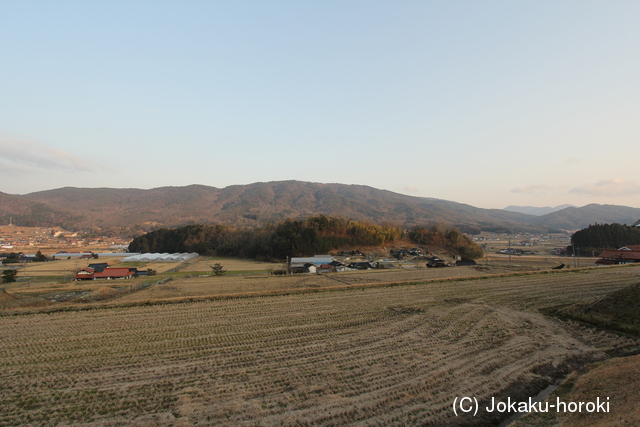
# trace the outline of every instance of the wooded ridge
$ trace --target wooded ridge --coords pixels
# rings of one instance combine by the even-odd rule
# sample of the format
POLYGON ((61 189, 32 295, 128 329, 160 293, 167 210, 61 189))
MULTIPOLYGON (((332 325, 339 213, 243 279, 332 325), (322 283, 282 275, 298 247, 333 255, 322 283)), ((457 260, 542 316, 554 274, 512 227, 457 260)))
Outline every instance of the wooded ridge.
POLYGON ((409 196, 361 185, 327 184, 296 181, 278 181, 218 188, 200 185, 148 189, 79 188, 69 187, 20 195, 0 194, 0 221, 8 225, 10 219, 17 225, 40 226, 59 225, 71 230, 90 230, 121 235, 135 236, 155 229, 193 224, 223 224, 233 226, 260 226, 289 218, 299 220, 316 215, 327 215, 378 224, 386 223, 407 228, 437 224, 456 227, 464 232, 493 231, 525 231, 542 232, 562 230, 578 230, 596 222, 630 224, 640 218, 640 209, 613 205, 590 205, 579 208, 571 207, 545 215, 537 216, 497 209, 484 209, 465 204, 440 199, 409 196))
POLYGON ((309 256, 328 253, 338 249, 353 249, 364 247, 391 245, 402 242, 407 243, 420 244, 430 250, 435 249, 468 259, 477 259, 483 255, 482 249, 467 236, 454 229, 446 229, 436 226, 430 228, 416 227, 408 232, 396 227, 385 225, 377 225, 321 215, 298 221, 288 219, 277 224, 254 228, 234 228, 222 225, 195 225, 171 229, 159 229, 134 239, 128 248, 132 252, 196 252, 200 254, 236 257, 269 261, 282 260, 291 256, 309 256))

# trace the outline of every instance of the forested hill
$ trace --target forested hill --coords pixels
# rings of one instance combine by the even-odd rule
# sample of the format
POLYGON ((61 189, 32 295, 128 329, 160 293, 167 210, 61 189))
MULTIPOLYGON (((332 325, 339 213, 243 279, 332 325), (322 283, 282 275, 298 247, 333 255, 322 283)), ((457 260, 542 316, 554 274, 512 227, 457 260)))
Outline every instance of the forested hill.
POLYGON ((592 251, 598 253, 605 250, 616 249, 629 245, 640 245, 640 227, 613 223, 615 224, 594 224, 573 234, 572 239, 573 244, 585 253, 592 251))
POLYGON ((456 202, 432 198, 410 196, 361 185, 327 184, 296 181, 276 181, 218 188, 200 185, 148 189, 80 188, 69 187, 17 196, 4 195, 5 200, 0 200, 1 220, 7 224, 11 216, 17 225, 37 225, 42 226, 61 225, 70 230, 90 230, 108 235, 135 236, 155 229, 197 224, 223 224, 231 226, 262 226, 289 218, 299 220, 316 215, 342 217, 375 224, 387 223, 406 228, 439 224, 456 227, 464 232, 492 231, 503 232, 544 232, 560 230, 576 230, 594 223, 631 223, 640 218, 640 209, 621 206, 603 205, 590 205, 580 208, 568 208, 542 216, 537 216, 497 209, 483 209, 456 202))
POLYGON ((160 229, 134 239, 128 249, 132 252, 196 252, 203 254, 266 260, 282 260, 289 256, 307 256, 326 253, 339 249, 352 249, 375 246, 379 247, 409 242, 418 243, 430 250, 446 251, 453 255, 459 255, 465 258, 474 259, 482 256, 482 249, 467 236, 453 229, 445 229, 434 226, 428 229, 420 227, 416 227, 407 233, 396 227, 385 225, 374 225, 351 220, 321 216, 315 216, 302 221, 286 220, 275 225, 255 228, 234 228, 227 226, 195 225, 172 229, 160 229))
POLYGON ((74 229, 76 225, 82 220, 81 216, 71 211, 57 207, 53 205, 36 201, 28 200, 21 196, 10 195, 5 193, 0 192, 0 220, 4 224, 12 223, 18 225, 30 227, 33 226, 61 226, 68 229, 74 229))
POLYGON ((287 218, 300 220, 313 215, 326 215, 379 224, 390 223, 407 227, 440 223, 458 227, 463 231, 476 231, 482 229, 531 229, 540 230, 539 226, 527 225, 527 220, 532 216, 498 209, 483 209, 460 203, 432 198, 414 197, 360 185, 326 184, 296 181, 278 181, 272 182, 229 186, 222 189, 199 185, 192 185, 184 187, 165 187, 146 190, 135 189, 85 188, 64 188, 33 193, 22 196, 28 200, 49 204, 82 215, 81 227, 117 228, 128 227, 141 231, 191 224, 224 224, 234 226, 258 226, 283 220, 287 218))

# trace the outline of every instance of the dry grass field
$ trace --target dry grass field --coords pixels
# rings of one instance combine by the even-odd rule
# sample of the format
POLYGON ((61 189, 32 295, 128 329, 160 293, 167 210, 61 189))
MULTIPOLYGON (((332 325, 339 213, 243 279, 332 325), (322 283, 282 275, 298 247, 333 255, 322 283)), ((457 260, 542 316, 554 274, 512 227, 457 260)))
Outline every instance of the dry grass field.
MULTIPOLYGON (((185 302, 126 306, 120 298, 89 310, 4 315, 0 317, 0 425, 149 426, 225 425, 230 426, 279 425, 370 426, 395 425, 497 425, 501 417, 481 411, 477 416, 455 417, 451 406, 456 397, 473 396, 485 404, 493 397, 515 399, 533 395, 555 379, 587 362, 638 351, 638 341, 542 316, 537 308, 595 300, 611 292, 640 281, 640 266, 631 266, 477 278, 465 277, 390 286, 383 273, 369 274, 369 281, 381 278, 378 286, 370 286, 366 275, 353 275, 355 284, 325 291, 251 296, 185 302)), ((122 298, 174 283, 185 290, 224 285, 216 277, 174 280, 122 298)), ((254 286, 268 286, 269 278, 235 278, 254 286)), ((306 276, 311 280, 332 280, 318 276, 306 276)))
MULTIPOLYGON (((141 270, 152 269, 160 274, 173 270, 179 270, 187 273, 200 274, 212 274, 211 266, 217 262, 221 262, 230 273, 238 271, 243 272, 267 272, 282 268, 282 264, 256 262, 243 260, 223 259, 200 257, 193 262, 186 263, 172 262, 154 262, 150 263, 122 262, 119 257, 104 257, 99 259, 81 259, 77 258, 67 259, 61 259, 49 262, 29 263, 18 264, 18 276, 21 282, 29 282, 43 284, 49 284, 67 282, 72 279, 77 271, 86 267, 92 263, 106 262, 112 267, 132 266, 141 270)), ((14 287, 22 287, 21 283, 8 285, 14 287)))
POLYGON ((595 396, 609 397, 611 411, 607 413, 603 412, 587 412, 533 413, 523 417, 513 424, 513 427, 539 427, 550 426, 573 427, 589 426, 594 427, 625 426, 634 426, 640 425, 640 383, 638 379, 640 375, 640 355, 616 358, 590 365, 586 373, 574 373, 569 376, 562 386, 547 398, 550 402, 556 402, 558 398, 565 402, 586 402, 593 401, 595 396))
POLYGON ((250 294, 266 294, 299 292, 346 287, 357 285, 376 285, 388 283, 400 283, 435 280, 472 277, 482 277, 493 274, 505 274, 511 270, 505 268, 459 267, 458 268, 420 269, 404 270, 398 269, 384 270, 355 271, 318 275, 303 274, 288 276, 278 276, 265 274, 236 276, 229 275, 216 277, 211 275, 178 277, 167 283, 150 287, 142 291, 130 294, 117 299, 112 302, 147 302, 185 297, 206 297, 239 296, 250 294))
POLYGON ((45 276, 63 276, 67 273, 67 276, 72 278, 77 270, 85 268, 91 263, 98 262, 103 262, 100 260, 74 258, 76 259, 67 259, 45 262, 18 264, 20 266, 19 275, 22 277, 31 277, 35 278, 45 276))
POLYGON ((283 268, 282 264, 218 258, 200 257, 189 263, 163 262, 148 263, 140 262, 123 262, 117 257, 108 257, 97 259, 66 259, 40 263, 25 263, 19 265, 18 282, 2 285, 5 289, 18 299, 22 297, 38 297, 45 300, 21 299, 21 304, 14 298, 10 304, 0 301, 0 309, 15 308, 19 306, 48 305, 53 301, 68 304, 72 298, 56 298, 61 292, 69 297, 71 292, 79 295, 87 289, 103 286, 129 289, 171 278, 172 282, 162 286, 154 286, 142 292, 125 292, 105 294, 104 300, 124 297, 121 301, 152 301, 160 298, 195 297, 299 291, 322 288, 333 288, 358 284, 394 283, 492 275, 519 271, 523 272, 546 271, 559 264, 558 258, 526 257, 513 262, 498 256, 482 259, 478 267, 466 267, 431 269, 425 268, 423 261, 407 263, 407 267, 387 270, 352 271, 320 276, 302 275, 290 277, 272 276, 270 272, 283 268), (151 269, 157 271, 158 276, 142 276, 134 280, 101 282, 72 282, 76 271, 94 262, 108 262, 111 267, 135 267, 141 270, 151 269), (212 277, 211 265, 220 262, 229 273, 222 277, 212 277))
POLYGON ((481 244, 486 244, 485 252, 492 253, 509 247, 530 250, 541 253, 539 255, 545 255, 555 248, 566 247, 571 244, 571 239, 569 234, 562 236, 557 235, 552 237, 546 236, 536 236, 524 234, 512 235, 483 232, 481 235, 483 240, 477 242, 481 244))
POLYGON ((236 271, 259 272, 267 272, 283 268, 283 265, 279 263, 270 263, 236 259, 220 258, 212 258, 202 257, 192 264, 180 270, 186 272, 206 272, 211 273, 211 266, 218 262, 223 265, 225 269, 231 272, 236 271))

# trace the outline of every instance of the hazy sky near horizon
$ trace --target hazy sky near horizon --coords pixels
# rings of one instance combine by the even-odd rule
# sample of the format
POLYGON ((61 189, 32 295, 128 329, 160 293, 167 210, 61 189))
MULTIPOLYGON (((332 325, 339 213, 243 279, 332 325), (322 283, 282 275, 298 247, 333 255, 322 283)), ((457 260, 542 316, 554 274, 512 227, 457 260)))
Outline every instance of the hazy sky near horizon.
POLYGON ((279 1, 171 1, 153 0, 65 1, 3 0, 0 6, 0 192, 22 194, 67 186, 84 187, 148 188, 200 184, 218 187, 263 181, 296 180, 329 183, 361 184, 410 195, 445 199, 485 208, 502 208, 508 205, 552 206, 568 203, 580 206, 590 203, 640 206, 640 24, 640 2, 623 0, 463 1, 279 1))

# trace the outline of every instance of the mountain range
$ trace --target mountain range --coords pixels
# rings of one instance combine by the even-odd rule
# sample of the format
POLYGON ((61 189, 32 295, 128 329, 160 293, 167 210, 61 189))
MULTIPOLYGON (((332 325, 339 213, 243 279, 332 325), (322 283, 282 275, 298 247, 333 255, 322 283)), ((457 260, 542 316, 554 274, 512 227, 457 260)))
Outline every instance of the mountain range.
POLYGON ((578 207, 570 204, 564 204, 554 207, 544 207, 522 206, 517 206, 513 205, 507 206, 504 210, 523 213, 538 216, 544 215, 558 211, 570 207, 578 207))
POLYGON ((156 228, 178 226, 197 223, 213 223, 237 226, 254 226, 277 222, 286 218, 299 219, 312 215, 322 214, 375 223, 387 223, 406 227, 439 223, 456 227, 468 232, 484 230, 503 231, 571 231, 586 227, 593 223, 633 223, 640 218, 640 209, 622 206, 592 204, 582 207, 568 207, 543 215, 535 215, 503 209, 484 209, 465 204, 433 198, 415 197, 361 185, 327 184, 296 181, 277 181, 228 186, 224 188, 196 185, 148 189, 80 188, 68 187, 19 195, 0 194, 0 222, 8 224, 10 219, 17 225, 46 226, 58 225, 70 230, 91 230, 122 235, 136 235, 156 228))

